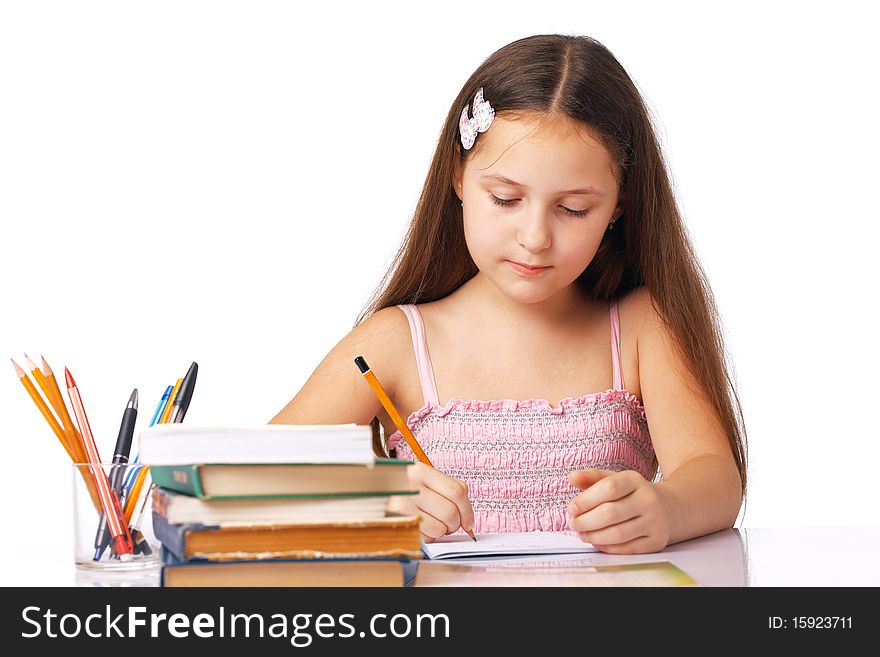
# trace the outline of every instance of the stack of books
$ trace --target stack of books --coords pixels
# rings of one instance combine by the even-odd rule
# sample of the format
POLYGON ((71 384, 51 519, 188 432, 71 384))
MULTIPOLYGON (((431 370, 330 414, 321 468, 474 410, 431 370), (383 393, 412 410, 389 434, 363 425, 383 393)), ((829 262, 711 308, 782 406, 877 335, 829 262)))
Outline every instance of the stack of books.
POLYGON ((150 466, 153 482, 153 528, 162 546, 162 586, 403 586, 409 562, 421 558, 419 517, 388 513, 389 496, 417 494, 417 488, 409 482, 405 460, 374 458, 369 425, 269 425, 253 428, 209 428, 177 424, 152 426, 139 434, 141 461, 150 466))

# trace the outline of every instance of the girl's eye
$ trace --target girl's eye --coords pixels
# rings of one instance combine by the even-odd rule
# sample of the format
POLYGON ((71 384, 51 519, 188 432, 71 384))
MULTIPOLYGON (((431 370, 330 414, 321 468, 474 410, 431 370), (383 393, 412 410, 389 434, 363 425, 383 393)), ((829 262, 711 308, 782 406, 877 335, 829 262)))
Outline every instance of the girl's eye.
MULTIPOLYGON (((518 199, 504 199, 497 197, 493 194, 490 194, 494 204, 504 207, 509 207, 515 204, 518 199)), ((590 210, 575 211, 564 206, 561 206, 564 212, 565 212, 571 216, 578 217, 584 217, 590 210)))
POLYGON ((490 194, 495 204, 500 206, 507 207, 511 206, 515 203, 517 199, 502 199, 498 197, 497 198, 494 194, 490 194))

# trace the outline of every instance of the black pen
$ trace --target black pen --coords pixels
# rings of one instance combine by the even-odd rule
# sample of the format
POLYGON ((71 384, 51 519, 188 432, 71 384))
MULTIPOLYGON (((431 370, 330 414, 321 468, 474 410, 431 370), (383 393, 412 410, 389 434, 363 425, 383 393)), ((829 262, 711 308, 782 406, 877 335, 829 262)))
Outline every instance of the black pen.
MULTIPOLYGON (((109 479, 111 489, 118 497, 121 493, 122 485, 124 479, 125 467, 129 460, 129 456, 138 409, 138 391, 136 387, 131 394, 123 414, 112 461, 111 473, 109 479)), ((96 550, 94 560, 98 561, 111 542, 112 536, 103 511, 100 516, 98 529, 95 540, 95 546, 96 550)))
MULTIPOLYGON (((168 418, 168 423, 179 423, 183 421, 191 401, 198 372, 198 363, 193 362, 182 381, 173 401, 171 413, 168 418)), ((139 528, 146 506, 151 499, 155 484, 151 484, 150 488, 142 503, 137 519, 131 526, 135 554, 142 554, 149 555, 152 551, 148 542, 139 528)))
POLYGON ((198 366, 196 362, 193 362, 187 372, 173 401, 173 408, 171 414, 168 419, 168 423, 178 423, 182 422, 190 404, 194 389, 198 372, 198 366))
MULTIPOLYGON (((198 363, 193 362, 187 372, 173 401, 173 407, 167 423, 181 423, 189 407, 193 393, 198 372, 198 363)), ((156 484, 152 484, 148 493, 145 497, 136 521, 132 526, 132 536, 135 543, 134 548, 136 554, 144 554, 149 555, 152 551, 147 540, 140 531, 139 526, 146 505, 151 497, 151 492, 156 484)))

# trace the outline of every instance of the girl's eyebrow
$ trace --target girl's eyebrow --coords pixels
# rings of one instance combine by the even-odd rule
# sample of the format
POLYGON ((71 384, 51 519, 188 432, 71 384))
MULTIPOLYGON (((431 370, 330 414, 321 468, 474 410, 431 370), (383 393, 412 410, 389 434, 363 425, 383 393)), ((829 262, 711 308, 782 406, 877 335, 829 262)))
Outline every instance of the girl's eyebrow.
MULTIPOLYGON (((528 189, 528 187, 522 184, 516 182, 499 174, 483 174, 480 179, 494 179, 507 184, 520 187, 524 189, 528 189)), ((563 191, 559 193, 564 194, 581 194, 599 196, 605 196, 605 194, 591 187, 585 187, 585 188, 563 191)))

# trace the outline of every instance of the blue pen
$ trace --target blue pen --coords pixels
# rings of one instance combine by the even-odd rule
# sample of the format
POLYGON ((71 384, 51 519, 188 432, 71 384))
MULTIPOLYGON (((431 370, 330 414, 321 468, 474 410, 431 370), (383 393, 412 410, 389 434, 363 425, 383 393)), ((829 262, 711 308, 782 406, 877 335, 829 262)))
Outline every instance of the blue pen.
POLYGON ((160 400, 160 401, 149 424, 150 427, 154 426, 158 421, 164 411, 165 406, 167 403, 173 389, 173 385, 168 385, 160 400))

